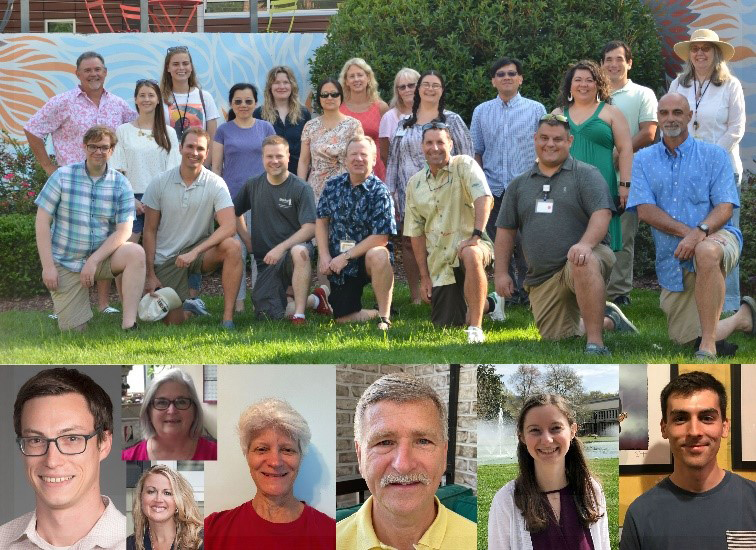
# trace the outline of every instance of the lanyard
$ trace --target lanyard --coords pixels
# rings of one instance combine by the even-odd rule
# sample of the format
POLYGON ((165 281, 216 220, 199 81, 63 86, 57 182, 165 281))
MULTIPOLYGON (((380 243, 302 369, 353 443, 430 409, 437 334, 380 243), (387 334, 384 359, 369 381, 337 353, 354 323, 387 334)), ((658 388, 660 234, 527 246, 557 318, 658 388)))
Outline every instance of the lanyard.
POLYGON ((711 83, 711 79, 708 80, 705 87, 703 87, 703 83, 699 86, 703 88, 699 97, 697 93, 696 85, 698 82, 694 76, 694 97, 695 101, 694 118, 694 130, 697 130, 699 128, 699 124, 697 120, 697 111, 700 104, 708 88, 711 83))

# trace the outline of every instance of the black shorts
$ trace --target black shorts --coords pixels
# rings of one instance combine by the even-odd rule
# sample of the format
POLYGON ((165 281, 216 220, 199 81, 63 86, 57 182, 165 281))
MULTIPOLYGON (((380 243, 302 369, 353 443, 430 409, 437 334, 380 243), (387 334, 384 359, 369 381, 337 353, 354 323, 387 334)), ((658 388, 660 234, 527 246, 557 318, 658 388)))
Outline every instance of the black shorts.
POLYGON ((439 327, 450 326, 464 326, 466 322, 467 306, 464 295, 464 281, 465 275, 464 270, 460 267, 454 268, 455 284, 433 287, 431 294, 431 320, 434 325, 439 327))
POLYGON ((364 256, 353 260, 358 263, 358 272, 356 276, 345 276, 343 284, 338 284, 331 283, 331 292, 329 297, 329 301, 332 307, 334 319, 337 319, 350 314, 358 312, 362 309, 362 297, 364 286, 372 282, 366 271, 364 256))
MULTIPOLYGON (((135 218, 133 222, 132 233, 142 233, 143 231, 145 216, 144 214, 138 214, 137 215, 135 211, 135 218)), ((137 194, 135 192, 134 196, 135 200, 141 201, 143 196, 141 193, 137 194)))

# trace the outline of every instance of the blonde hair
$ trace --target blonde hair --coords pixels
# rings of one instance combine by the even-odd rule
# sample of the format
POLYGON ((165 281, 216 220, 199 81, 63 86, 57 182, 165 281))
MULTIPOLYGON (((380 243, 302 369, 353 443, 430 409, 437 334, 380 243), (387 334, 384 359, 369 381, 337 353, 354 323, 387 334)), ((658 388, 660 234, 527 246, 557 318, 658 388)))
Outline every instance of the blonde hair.
POLYGON ((203 527, 203 521, 194 497, 194 489, 181 474, 164 465, 155 465, 143 473, 138 482, 134 492, 132 512, 133 516, 136 550, 144 550, 144 536, 149 524, 142 510, 141 497, 147 477, 154 474, 166 477, 170 483, 176 508, 176 513, 174 519, 177 527, 176 532, 175 547, 183 549, 198 549, 202 541, 200 533, 203 527))
POLYGON ((405 78, 410 80, 414 80, 416 85, 420 77, 420 73, 413 69, 412 68, 404 67, 397 72, 394 79, 393 90, 393 95, 390 101, 389 106, 392 108, 396 107, 400 110, 405 109, 411 109, 413 104, 405 105, 404 101, 398 91, 398 83, 401 78, 405 78))
POLYGON ((268 72, 263 94, 264 101, 261 107, 261 115, 263 119, 273 124, 277 121, 278 114, 275 108, 275 101, 272 94, 272 86, 277 76, 281 73, 286 74, 291 86, 291 93, 288 100, 288 113, 286 118, 290 123, 294 125, 298 124, 302 117, 302 104, 299 99, 299 87, 295 76, 292 70, 286 66, 275 66, 268 72))
POLYGON ((355 57, 348 60, 343 66, 338 78, 339 82, 344 90, 344 99, 345 101, 349 99, 351 91, 346 84, 346 74, 349 68, 354 65, 358 67, 364 71, 368 78, 368 83, 366 87, 366 93, 372 104, 373 103, 380 100, 381 98, 378 91, 378 84, 372 69, 364 59, 355 57))

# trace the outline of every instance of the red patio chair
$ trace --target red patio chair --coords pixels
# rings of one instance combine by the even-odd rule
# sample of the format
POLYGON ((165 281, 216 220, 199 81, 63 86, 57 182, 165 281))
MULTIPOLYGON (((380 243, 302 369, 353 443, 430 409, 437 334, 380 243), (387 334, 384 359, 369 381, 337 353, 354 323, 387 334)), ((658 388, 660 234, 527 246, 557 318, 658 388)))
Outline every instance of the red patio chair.
MULTIPOLYGON (((120 6, 122 18, 127 30, 126 32, 139 32, 139 28, 132 29, 129 24, 129 20, 140 22, 141 18, 141 8, 138 6, 133 6, 122 4, 120 6)), ((139 23, 137 23, 138 28, 139 23)))
POLYGON ((100 33, 99 29, 94 20, 92 11, 99 8, 103 19, 108 28, 111 33, 115 32, 109 21, 109 20, 104 8, 104 0, 84 0, 86 8, 88 13, 89 19, 91 23, 95 33, 100 33))

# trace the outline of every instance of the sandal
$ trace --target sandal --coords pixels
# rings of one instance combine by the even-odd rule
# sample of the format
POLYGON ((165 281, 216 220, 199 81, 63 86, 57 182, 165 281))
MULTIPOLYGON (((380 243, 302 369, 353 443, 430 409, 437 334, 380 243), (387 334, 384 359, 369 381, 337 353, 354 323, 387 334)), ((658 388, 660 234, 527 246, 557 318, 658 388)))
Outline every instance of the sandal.
POLYGON ((386 331, 390 329, 392 323, 388 317, 378 317, 378 320, 377 327, 379 330, 386 331))

